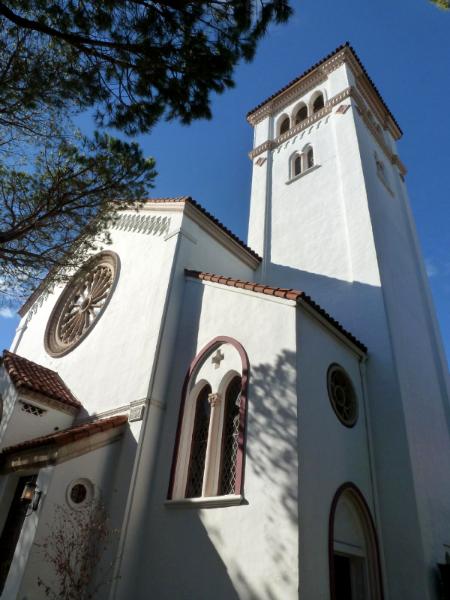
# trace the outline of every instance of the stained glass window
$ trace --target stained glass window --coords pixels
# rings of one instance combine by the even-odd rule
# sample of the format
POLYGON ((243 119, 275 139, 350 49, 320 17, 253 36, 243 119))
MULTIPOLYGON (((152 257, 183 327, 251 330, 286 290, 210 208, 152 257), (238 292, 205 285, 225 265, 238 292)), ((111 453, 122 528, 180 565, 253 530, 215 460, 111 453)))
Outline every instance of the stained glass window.
POLYGON ((337 416, 341 423, 348 427, 353 427, 357 421, 358 415, 358 406, 355 392, 350 378, 340 365, 332 364, 328 371, 328 392, 332 406, 337 416))
POLYGON ((241 377, 236 375, 230 383, 227 389, 225 397, 222 445, 222 451, 221 466, 218 495, 235 494, 236 472, 239 436, 240 410, 241 377))
POLYGON ((194 424, 192 436, 191 451, 187 480, 186 493, 186 498, 201 497, 202 491, 205 463, 208 440, 208 436, 211 408, 208 400, 208 396, 211 392, 211 387, 207 384, 201 391, 197 399, 194 424))

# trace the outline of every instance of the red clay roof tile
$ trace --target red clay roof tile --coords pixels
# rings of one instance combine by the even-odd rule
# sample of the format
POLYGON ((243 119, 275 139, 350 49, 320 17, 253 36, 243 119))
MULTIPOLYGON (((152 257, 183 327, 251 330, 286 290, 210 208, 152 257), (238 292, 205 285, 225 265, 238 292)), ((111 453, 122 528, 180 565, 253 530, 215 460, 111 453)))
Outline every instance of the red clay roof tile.
POLYGON ((5 448, 0 452, 0 458, 24 450, 28 450, 40 447, 49 446, 61 447, 70 443, 93 435, 97 433, 115 428, 125 424, 128 419, 127 415, 117 415, 109 418, 73 426, 69 428, 46 435, 37 437, 5 448))
POLYGON ((327 312, 306 294, 302 291, 284 288, 277 288, 253 282, 244 281, 228 277, 221 276, 214 274, 185 269, 186 276, 204 281, 208 281, 236 288, 241 288, 258 293, 284 298, 298 302, 303 301, 316 311, 319 315, 325 319, 338 331, 348 339, 363 352, 367 353, 367 347, 347 330, 327 312))
POLYGON ((81 403, 75 398, 58 373, 14 353, 4 350, 2 362, 11 379, 16 387, 40 393, 50 398, 77 409, 81 407, 81 403))
POLYGON ((353 48, 347 41, 329 54, 309 68, 300 75, 295 78, 276 92, 257 105, 247 113, 247 117, 249 117, 255 112, 299 81, 307 75, 316 69, 339 52, 346 48, 348 48, 351 52, 361 68, 363 73, 380 101, 387 112, 398 129, 401 136, 402 130, 383 99, 379 91, 370 77, 362 62, 353 48))

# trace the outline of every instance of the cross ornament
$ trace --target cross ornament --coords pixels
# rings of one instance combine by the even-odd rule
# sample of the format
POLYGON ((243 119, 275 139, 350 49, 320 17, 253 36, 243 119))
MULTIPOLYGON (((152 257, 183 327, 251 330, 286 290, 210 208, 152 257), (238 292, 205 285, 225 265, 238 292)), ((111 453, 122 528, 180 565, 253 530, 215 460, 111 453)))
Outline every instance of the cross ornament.
POLYGON ((224 358, 224 354, 218 349, 214 356, 212 358, 212 363, 214 364, 214 368, 217 369, 221 366, 220 365, 221 362, 224 358))

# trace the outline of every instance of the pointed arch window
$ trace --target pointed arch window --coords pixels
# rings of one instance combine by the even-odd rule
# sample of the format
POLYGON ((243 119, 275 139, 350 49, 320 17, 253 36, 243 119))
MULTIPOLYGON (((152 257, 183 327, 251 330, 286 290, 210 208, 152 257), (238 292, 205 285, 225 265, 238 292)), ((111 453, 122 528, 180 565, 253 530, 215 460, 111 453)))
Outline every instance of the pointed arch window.
POLYGON ((245 351, 237 341, 227 337, 220 337, 213 340, 194 360, 185 380, 179 418, 168 497, 169 502, 207 501, 225 499, 223 503, 240 503, 243 486, 244 448, 248 366, 248 360, 245 351))

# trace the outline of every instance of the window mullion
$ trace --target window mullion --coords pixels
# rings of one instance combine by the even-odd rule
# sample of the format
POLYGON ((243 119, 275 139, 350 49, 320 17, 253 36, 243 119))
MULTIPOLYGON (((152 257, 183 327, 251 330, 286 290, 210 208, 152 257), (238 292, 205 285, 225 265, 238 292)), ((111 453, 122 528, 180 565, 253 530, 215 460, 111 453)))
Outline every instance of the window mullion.
POLYGON ((222 435, 220 435, 221 407, 222 403, 220 394, 214 393, 208 395, 208 400, 211 406, 211 411, 208 435, 208 440, 206 454, 205 466, 202 491, 202 496, 213 496, 217 494, 218 476, 218 470, 217 465, 219 464, 218 460, 220 453, 222 435))

